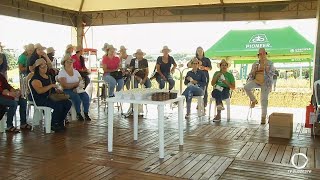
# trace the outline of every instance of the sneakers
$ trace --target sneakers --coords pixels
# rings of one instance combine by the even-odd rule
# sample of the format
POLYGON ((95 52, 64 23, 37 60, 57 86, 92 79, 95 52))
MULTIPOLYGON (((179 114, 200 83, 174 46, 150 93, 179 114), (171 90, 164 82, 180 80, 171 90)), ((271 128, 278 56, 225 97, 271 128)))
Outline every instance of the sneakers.
POLYGON ((256 104, 258 104, 257 100, 253 100, 255 101, 251 101, 250 106, 250 108, 254 108, 256 104))
POLYGON ((190 114, 186 114, 185 117, 185 119, 190 119, 190 114))
POLYGON ((224 110, 226 109, 222 106, 224 105, 217 105, 217 110, 221 110, 219 111, 224 110))
POLYGON ((213 120, 213 122, 220 122, 221 120, 221 115, 219 114, 217 114, 213 120))
POLYGON ((84 119, 81 114, 82 113, 78 113, 77 116, 77 120, 80 121, 84 121, 84 119))
POLYGON ((89 113, 85 113, 85 121, 91 121, 91 119, 88 114, 89 113))

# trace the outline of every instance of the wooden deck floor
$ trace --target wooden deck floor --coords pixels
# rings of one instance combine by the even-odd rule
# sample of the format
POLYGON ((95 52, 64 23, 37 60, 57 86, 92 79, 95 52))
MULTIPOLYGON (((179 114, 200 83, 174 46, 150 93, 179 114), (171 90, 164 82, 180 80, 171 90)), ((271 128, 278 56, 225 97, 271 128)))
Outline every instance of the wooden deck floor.
MULTIPOLYGON (((114 125, 114 151, 112 155, 107 153, 107 132, 106 115, 103 110, 97 113, 97 107, 94 103, 91 108, 93 121, 88 123, 74 122, 68 125, 67 131, 62 133, 44 134, 39 126, 32 132, 24 132, 17 134, 0 133, 0 179, 106 179, 220 179, 320 179, 320 137, 315 140, 310 136, 310 129, 303 128, 298 137, 301 126, 295 123, 293 138, 289 140, 268 137, 268 125, 260 125, 258 121, 245 121, 233 118, 230 122, 224 120, 220 123, 212 123, 207 117, 200 119, 194 113, 189 121, 184 120, 184 146, 182 151, 178 146, 177 115, 177 109, 171 110, 166 107, 165 134, 165 159, 159 163, 158 144, 157 117, 156 108, 152 106, 148 107, 148 114, 139 120, 139 139, 137 143, 133 143, 133 126, 132 119, 126 119, 116 114, 114 125), (312 172, 304 173, 291 172, 295 170, 290 161, 292 155, 300 152, 306 154, 309 160, 305 169, 312 172)), ((294 159, 299 166, 306 161, 300 156, 294 159)))

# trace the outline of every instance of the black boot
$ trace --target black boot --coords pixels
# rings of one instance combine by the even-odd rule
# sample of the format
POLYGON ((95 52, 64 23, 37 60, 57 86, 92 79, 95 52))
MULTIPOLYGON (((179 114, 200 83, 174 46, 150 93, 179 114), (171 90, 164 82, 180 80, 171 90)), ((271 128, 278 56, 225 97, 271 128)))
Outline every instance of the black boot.
POLYGON ((77 113, 77 120, 80 121, 84 121, 84 119, 81 114, 82 113, 77 113))
POLYGON ((84 113, 85 115, 85 121, 91 121, 91 119, 88 114, 89 113, 84 113))

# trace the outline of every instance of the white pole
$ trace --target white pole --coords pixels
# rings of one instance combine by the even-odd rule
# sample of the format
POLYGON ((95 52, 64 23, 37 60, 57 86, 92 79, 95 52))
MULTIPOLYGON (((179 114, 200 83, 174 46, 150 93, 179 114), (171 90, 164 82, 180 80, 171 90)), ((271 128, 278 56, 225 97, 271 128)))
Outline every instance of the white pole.
POLYGON ((113 118, 114 106, 114 102, 108 102, 108 152, 111 153, 113 149, 113 118))
POLYGON ((158 117, 159 117, 158 121, 159 137, 159 156, 160 160, 163 160, 164 158, 164 105, 158 105, 158 117))

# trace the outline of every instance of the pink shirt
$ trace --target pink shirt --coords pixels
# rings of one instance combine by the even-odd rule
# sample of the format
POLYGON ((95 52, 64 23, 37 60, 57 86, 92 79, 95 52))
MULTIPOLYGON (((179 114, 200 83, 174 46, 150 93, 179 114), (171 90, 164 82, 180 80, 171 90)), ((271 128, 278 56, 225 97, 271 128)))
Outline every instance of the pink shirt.
POLYGON ((114 70, 118 69, 118 68, 120 64, 120 58, 115 56, 111 59, 107 56, 105 55, 103 56, 102 65, 106 65, 108 70, 114 70))
POLYGON ((79 71, 79 70, 83 70, 83 67, 81 65, 80 58, 77 57, 76 54, 70 57, 74 60, 73 64, 73 68, 79 71))

